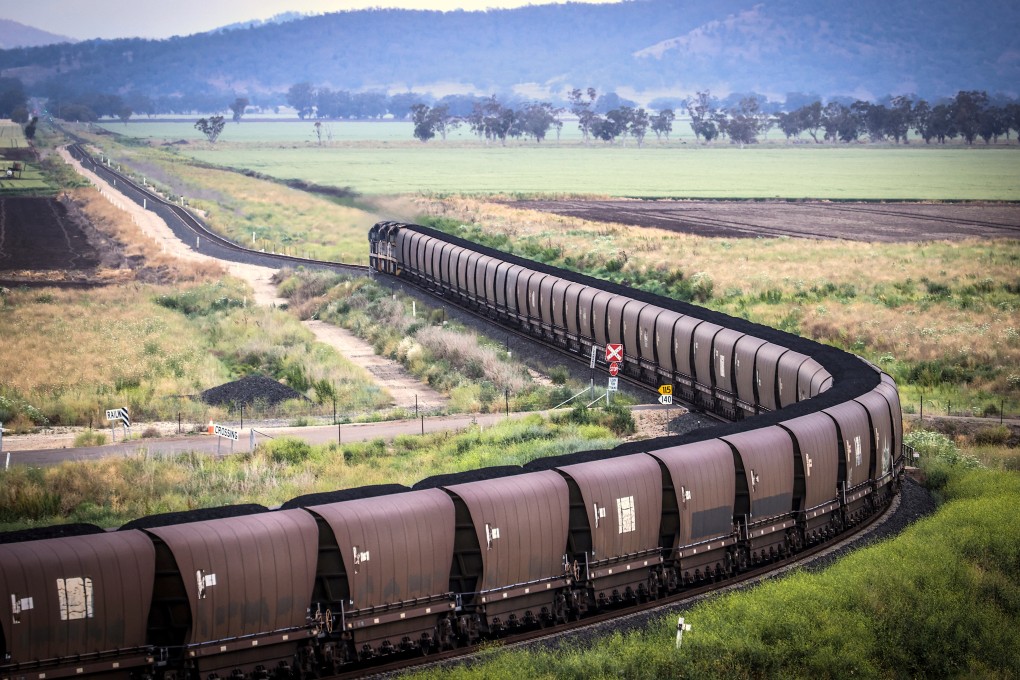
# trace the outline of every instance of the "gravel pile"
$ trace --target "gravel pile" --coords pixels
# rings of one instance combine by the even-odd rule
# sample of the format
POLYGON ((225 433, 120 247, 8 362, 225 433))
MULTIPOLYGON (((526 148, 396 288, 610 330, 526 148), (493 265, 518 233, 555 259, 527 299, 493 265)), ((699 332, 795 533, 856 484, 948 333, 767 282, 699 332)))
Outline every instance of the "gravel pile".
POLYGON ((211 405, 252 405, 257 399, 260 403, 272 406, 291 399, 303 399, 307 401, 306 397, 291 388, 263 375, 249 375, 241 379, 212 388, 201 393, 198 397, 204 402, 211 405))

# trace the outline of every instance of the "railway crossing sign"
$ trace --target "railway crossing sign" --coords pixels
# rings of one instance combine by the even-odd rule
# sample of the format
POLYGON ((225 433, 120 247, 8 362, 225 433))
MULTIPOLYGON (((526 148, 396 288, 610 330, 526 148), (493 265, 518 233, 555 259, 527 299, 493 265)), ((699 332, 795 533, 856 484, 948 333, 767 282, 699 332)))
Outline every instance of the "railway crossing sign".
POLYGON ((229 439, 233 441, 238 441, 239 437, 238 431, 219 425, 214 425, 214 434, 217 436, 229 439))
POLYGON ((605 350, 605 360, 609 363, 623 361, 624 355, 623 343, 607 343, 605 350))
POLYGON ((672 405, 672 394, 662 394, 658 399, 659 403, 663 405, 672 405))
POLYGON ((609 372, 610 376, 617 376, 619 372, 620 368, 618 362, 612 362, 609 367, 609 372))
POLYGON ((122 421, 125 427, 130 427, 131 425, 128 409, 126 408, 114 409, 106 409, 106 419, 113 421, 118 420, 122 421))
POLYGON ((666 385, 662 385, 657 389, 660 395, 673 395, 673 387, 670 383, 666 385))

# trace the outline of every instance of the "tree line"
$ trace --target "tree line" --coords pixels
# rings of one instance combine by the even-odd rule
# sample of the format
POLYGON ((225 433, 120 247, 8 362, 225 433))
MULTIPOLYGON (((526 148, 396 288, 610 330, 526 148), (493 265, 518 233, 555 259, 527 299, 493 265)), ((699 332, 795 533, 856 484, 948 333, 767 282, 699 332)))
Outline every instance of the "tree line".
MULTIPOLYGON (((743 96, 735 106, 720 107, 709 91, 703 91, 678 103, 687 112, 696 140, 707 144, 722 138, 740 146, 757 143, 760 136, 777 127, 790 141, 806 132, 815 143, 849 143, 863 140, 908 144, 912 130, 927 143, 943 143, 958 137, 971 145, 980 137, 987 145, 1004 137, 1009 141, 1013 130, 1020 142, 1020 103, 1013 101, 1000 105, 993 104, 985 91, 959 91, 953 98, 934 104, 905 95, 891 97, 888 105, 859 100, 848 103, 830 100, 824 107, 820 99, 788 111, 766 112, 762 96, 743 96)), ((610 93, 620 105, 600 113, 596 105, 600 97, 594 88, 574 89, 568 94, 569 109, 533 102, 516 109, 500 103, 495 95, 474 102, 470 115, 455 116, 448 105, 415 103, 411 108, 415 137, 424 142, 464 124, 481 137, 505 144, 507 137, 529 137, 540 143, 550 128, 561 130, 563 123, 559 116, 568 110, 575 116, 585 144, 595 140, 612 143, 632 137, 640 148, 649 130, 659 139, 668 141, 677 114, 672 107, 650 112, 610 93)))

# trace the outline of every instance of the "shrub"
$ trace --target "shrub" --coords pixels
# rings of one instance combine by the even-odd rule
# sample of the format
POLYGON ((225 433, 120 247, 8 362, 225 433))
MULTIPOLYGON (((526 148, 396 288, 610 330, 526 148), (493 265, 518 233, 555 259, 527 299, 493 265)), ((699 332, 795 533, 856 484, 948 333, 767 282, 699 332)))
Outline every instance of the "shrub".
POLYGON ((549 370, 549 376, 552 382, 557 385, 565 385, 569 377, 569 372, 567 368, 562 366, 556 366, 549 370))
POLYGON ((106 438, 105 433, 93 430, 88 430, 80 433, 74 438, 74 447, 85 447, 100 446, 106 444, 106 438))
POLYGON ((1006 444, 1010 437, 1010 430, 1004 425, 986 427, 977 431, 974 436, 975 443, 981 445, 991 445, 1002 446, 1006 444))
POLYGON ((309 459, 312 453, 312 447, 306 441, 288 437, 282 437, 260 445, 268 454, 270 460, 277 463, 294 464, 299 464, 309 459))

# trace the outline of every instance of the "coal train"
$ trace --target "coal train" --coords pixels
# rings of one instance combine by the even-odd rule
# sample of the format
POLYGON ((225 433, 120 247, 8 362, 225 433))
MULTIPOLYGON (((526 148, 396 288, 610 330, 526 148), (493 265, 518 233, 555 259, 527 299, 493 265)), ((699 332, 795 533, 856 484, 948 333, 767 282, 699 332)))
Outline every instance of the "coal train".
POLYGON ((654 599, 696 583, 719 579, 834 537, 891 501, 903 474, 901 415, 896 384, 878 368, 845 352, 735 318, 501 253, 424 227, 385 221, 370 230, 371 266, 375 276, 393 276, 587 360, 610 344, 623 346, 622 375, 651 385, 670 384, 681 399, 732 421, 696 432, 507 467, 425 479, 412 489, 391 485, 300 497, 275 510, 252 506, 143 518, 112 532, 88 526, 55 528, 59 536, 40 538, 38 532, 0 537, 0 680, 80 676, 171 679, 320 677, 384 655, 445 649, 523 628, 563 623, 619 604, 654 599))

